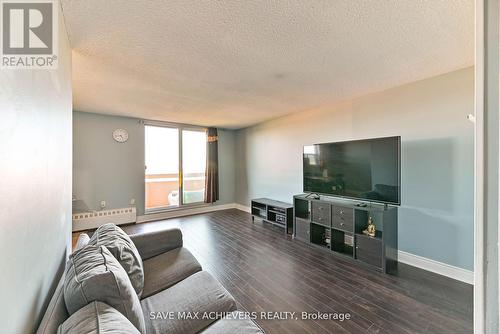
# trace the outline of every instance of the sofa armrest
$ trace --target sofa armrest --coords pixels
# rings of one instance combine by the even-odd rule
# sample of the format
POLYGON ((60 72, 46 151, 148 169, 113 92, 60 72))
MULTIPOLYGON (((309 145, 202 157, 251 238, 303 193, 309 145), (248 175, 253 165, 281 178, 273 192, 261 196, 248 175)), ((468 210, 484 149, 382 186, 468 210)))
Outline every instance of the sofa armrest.
POLYGON ((183 244, 182 233, 179 228, 173 228, 171 229, 141 233, 129 235, 135 245, 142 259, 144 260, 176 248, 182 247, 183 244))
POLYGON ((63 289, 64 283, 64 273, 59 281, 54 293, 51 298, 40 324, 35 334, 53 334, 57 332, 59 325, 63 323, 69 316, 65 305, 63 289))

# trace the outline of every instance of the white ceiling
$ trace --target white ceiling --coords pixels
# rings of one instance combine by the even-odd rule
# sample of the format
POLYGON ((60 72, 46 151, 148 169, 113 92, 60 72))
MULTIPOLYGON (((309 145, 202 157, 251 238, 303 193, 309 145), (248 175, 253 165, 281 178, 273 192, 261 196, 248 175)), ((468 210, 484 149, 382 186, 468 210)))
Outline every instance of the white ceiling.
POLYGON ((473 65, 474 35, 474 0, 296 0, 265 1, 133 0, 62 0, 63 11, 73 51, 74 106, 76 110, 229 128, 240 128, 293 112, 305 110, 355 96, 377 91, 473 65))

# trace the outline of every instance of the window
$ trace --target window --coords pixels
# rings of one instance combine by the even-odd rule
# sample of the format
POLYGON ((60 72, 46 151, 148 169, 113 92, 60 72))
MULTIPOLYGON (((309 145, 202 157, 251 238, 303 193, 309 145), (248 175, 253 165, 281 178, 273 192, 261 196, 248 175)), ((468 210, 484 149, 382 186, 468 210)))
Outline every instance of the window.
POLYGON ((161 210, 200 203, 204 202, 206 155, 206 131, 202 129, 183 128, 179 126, 167 126, 145 125, 145 160, 146 164, 145 175, 145 211, 152 211, 161 210))
POLYGON ((204 131, 182 130, 182 174, 183 204, 190 204, 204 201, 206 158, 206 132, 204 131))

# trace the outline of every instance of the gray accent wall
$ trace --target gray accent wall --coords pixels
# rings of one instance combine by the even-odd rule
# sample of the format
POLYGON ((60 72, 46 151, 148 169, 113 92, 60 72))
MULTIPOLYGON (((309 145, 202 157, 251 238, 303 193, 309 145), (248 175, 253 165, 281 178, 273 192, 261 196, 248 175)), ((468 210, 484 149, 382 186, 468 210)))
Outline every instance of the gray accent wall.
POLYGON ((2 116, 0 123, 0 225, 1 229, 0 236, 1 271, 0 280, 0 319, 2 333, 34 333, 37 328, 63 270, 67 256, 71 249, 71 240, 72 108, 71 67, 71 52, 61 11, 59 12, 59 37, 58 70, 0 70, 0 108, 2 116))
POLYGON ((236 140, 236 132, 232 130, 222 130, 218 129, 219 145, 218 149, 219 159, 219 200, 216 204, 224 204, 235 203, 236 172, 235 167, 235 154, 236 148, 235 144, 236 140))
MULTIPOLYGON (((99 210, 101 200, 106 201, 106 208, 110 209, 130 206, 131 199, 135 199, 138 215, 144 215, 144 126, 139 119, 75 111, 73 119, 73 169, 74 173, 73 182, 73 194, 76 198, 84 201, 90 209, 99 210), (129 133, 129 140, 124 143, 117 143, 112 137, 112 131, 118 128, 126 129, 129 133)), ((216 204, 234 203, 235 193, 235 171, 234 167, 235 135, 234 131, 226 130, 219 130, 219 151, 220 199, 216 204)))
POLYGON ((238 131, 236 137, 236 198, 238 203, 249 207, 251 198, 266 197, 291 202, 293 194, 302 193, 302 150, 304 145, 317 143, 400 135, 402 139, 402 203, 399 213, 399 248, 403 251, 469 270, 473 270, 473 202, 474 160, 473 123, 467 120, 467 114, 474 114, 474 72, 472 67, 432 78, 320 108, 293 114, 238 131))
POLYGON ((76 199, 83 200, 90 209, 99 210, 101 201, 106 201, 106 209, 129 207, 131 199, 135 200, 139 214, 143 214, 144 202, 144 127, 137 119, 79 112, 73 112, 73 195, 76 199), (124 143, 117 143, 112 136, 112 132, 118 128, 127 129, 130 138, 124 143))

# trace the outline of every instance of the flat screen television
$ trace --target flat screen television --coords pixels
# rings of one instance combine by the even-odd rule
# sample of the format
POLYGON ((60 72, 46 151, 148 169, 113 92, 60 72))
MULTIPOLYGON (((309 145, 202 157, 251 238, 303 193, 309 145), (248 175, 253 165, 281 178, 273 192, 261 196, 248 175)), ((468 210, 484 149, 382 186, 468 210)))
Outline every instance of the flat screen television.
POLYGON ((303 162, 303 189, 305 193, 312 193, 395 205, 400 205, 401 201, 400 166, 400 158, 401 136, 318 144, 304 147, 303 162))

